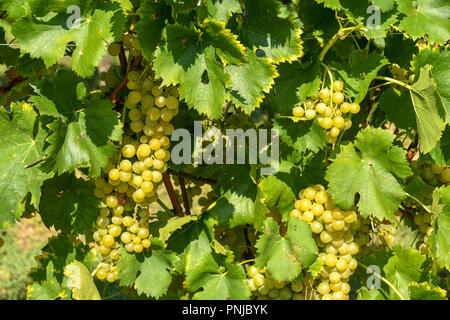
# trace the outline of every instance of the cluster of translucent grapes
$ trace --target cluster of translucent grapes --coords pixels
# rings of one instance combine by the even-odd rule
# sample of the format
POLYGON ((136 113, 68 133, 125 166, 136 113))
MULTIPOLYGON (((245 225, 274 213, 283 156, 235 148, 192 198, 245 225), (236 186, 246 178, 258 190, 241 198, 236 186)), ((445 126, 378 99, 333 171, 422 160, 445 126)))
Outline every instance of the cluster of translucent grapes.
POLYGON ((432 228, 433 219, 432 215, 424 210, 421 210, 417 212, 417 213, 414 217, 414 223, 418 226, 419 232, 424 236, 419 240, 421 241, 416 242, 416 248, 421 251, 421 253, 425 255, 428 254, 429 246, 427 243, 428 238, 432 233, 434 230, 433 226, 432 228))
POLYGON ((94 181, 95 187, 94 192, 95 196, 102 199, 103 205, 99 212, 99 216, 96 222, 97 229, 92 236, 99 245, 99 250, 104 262, 97 272, 97 277, 113 283, 117 278, 116 261, 121 257, 117 248, 123 245, 126 251, 138 253, 151 246, 149 227, 150 212, 148 208, 150 204, 158 199, 157 188, 162 182, 163 178, 162 174, 167 170, 170 153, 168 149, 170 145, 170 136, 174 130, 173 125, 169 122, 178 112, 178 93, 176 88, 160 88, 160 84, 147 77, 141 81, 139 72, 133 71, 128 74, 128 88, 132 90, 125 101, 124 107, 128 109, 129 124, 125 132, 119 154, 111 161, 109 166, 104 170, 106 177, 100 177, 94 181))
POLYGON ((313 286, 314 280, 304 277, 302 281, 284 282, 279 282, 273 279, 273 277, 265 270, 258 269, 253 265, 247 269, 247 283, 255 298, 259 300, 316 300, 318 297, 317 293, 313 286))
POLYGON ((141 48, 139 43, 134 33, 125 33, 122 37, 122 41, 120 42, 114 42, 109 45, 108 49, 108 53, 112 56, 118 56, 120 53, 122 44, 124 47, 129 49, 129 54, 136 57, 141 55, 141 48))
POLYGON ((433 163, 428 161, 424 163, 424 164, 420 172, 422 178, 429 184, 433 186, 448 185, 450 184, 450 166, 441 166, 436 163, 433 163))
POLYGON ((356 211, 351 210, 347 211, 342 210, 335 206, 322 185, 313 185, 299 192, 299 199, 295 203, 295 209, 291 211, 290 216, 299 218, 309 223, 316 240, 316 242, 321 251, 318 258, 322 259, 323 265, 316 287, 319 300, 345 300, 349 298, 350 287, 348 283, 349 278, 357 267, 357 260, 353 257, 360 252, 360 246, 366 245, 370 240, 369 236, 361 232, 358 234, 358 229, 369 230, 368 226, 362 227, 361 218, 356 211), (358 240, 354 239, 358 235, 358 240))
POLYGON ((319 125, 325 130, 328 143, 332 144, 336 142, 339 135, 343 130, 347 130, 351 128, 352 122, 349 116, 351 114, 357 114, 360 110, 360 105, 357 103, 352 103, 345 101, 346 97, 343 92, 344 85, 342 81, 335 81, 330 88, 324 88, 320 90, 317 97, 311 97, 304 102, 303 106, 296 106, 292 112, 294 117, 303 120, 310 120, 317 118, 319 125))

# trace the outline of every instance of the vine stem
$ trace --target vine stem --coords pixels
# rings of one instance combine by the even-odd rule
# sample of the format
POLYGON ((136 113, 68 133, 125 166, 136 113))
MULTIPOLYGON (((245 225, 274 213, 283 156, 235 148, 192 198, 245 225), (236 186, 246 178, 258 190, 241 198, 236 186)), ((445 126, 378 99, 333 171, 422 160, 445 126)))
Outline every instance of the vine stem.
MULTIPOLYGON (((376 275, 392 289, 401 300, 405 300, 405 299, 395 286, 388 280, 385 278, 380 274, 375 271, 372 272, 376 275)), ((359 266, 360 265, 367 270, 368 270, 368 267, 362 263, 358 261, 359 266)))
POLYGON ((427 213, 432 214, 434 213, 429 209, 418 199, 412 195, 407 192, 405 192, 405 195, 418 203, 427 213))
POLYGON ((319 56, 320 61, 323 61, 324 58, 329 49, 330 49, 339 38, 344 37, 353 32, 354 31, 361 30, 362 24, 361 24, 357 26, 340 29, 327 43, 321 52, 319 56))
POLYGON ((123 289, 107 297, 103 298, 103 300, 108 300, 113 298, 117 296, 125 291, 125 289, 123 289))
POLYGON ((249 260, 245 260, 243 261, 238 264, 239 266, 247 263, 255 261, 255 259, 247 259, 249 260))
POLYGON ((182 194, 183 201, 185 209, 186 214, 189 215, 190 215, 190 211, 189 202, 186 190, 186 186, 185 181, 183 177, 179 176, 178 178, 182 194))
POLYGON ((413 91, 415 90, 409 85, 405 83, 395 79, 388 77, 380 76, 376 76, 375 79, 384 80, 388 82, 383 85, 386 85, 392 83, 399 85, 413 91))
POLYGON ((162 174, 163 176, 163 181, 170 198, 172 205, 177 216, 183 216, 183 211, 181 206, 179 202, 172 184, 170 180, 170 177, 167 171, 162 174))

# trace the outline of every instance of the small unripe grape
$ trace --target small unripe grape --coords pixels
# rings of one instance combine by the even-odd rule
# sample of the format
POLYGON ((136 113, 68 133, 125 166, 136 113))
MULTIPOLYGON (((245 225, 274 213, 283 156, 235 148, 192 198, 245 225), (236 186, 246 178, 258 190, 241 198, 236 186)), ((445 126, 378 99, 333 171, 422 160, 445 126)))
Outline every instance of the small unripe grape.
POLYGON ((146 181, 142 183, 141 187, 142 191, 144 191, 145 194, 150 194, 154 189, 153 183, 149 181, 146 181))
POLYGON ((162 109, 161 114, 161 118, 162 120, 168 122, 172 120, 170 119, 172 119, 174 115, 173 115, 172 111, 167 108, 163 108, 165 109, 162 109))
POLYGON ((151 245, 151 240, 149 239, 143 239, 141 243, 144 248, 149 248, 151 245))
POLYGON ((350 112, 353 114, 355 114, 359 112, 360 110, 360 105, 357 103, 352 103, 350 106, 350 112))
POLYGON ((134 251, 137 253, 141 253, 143 250, 143 245, 139 243, 140 244, 134 244, 134 251))
POLYGON ((105 235, 102 239, 102 245, 106 247, 110 247, 115 243, 114 238, 112 235, 105 235))
POLYGON ((118 56, 120 54, 121 48, 119 43, 118 42, 114 42, 109 45, 108 50, 109 55, 114 56, 118 56))
POLYGON ((333 254, 327 254, 325 257, 325 264, 330 267, 334 267, 336 264, 337 263, 337 259, 335 255, 333 254))
POLYGON ((177 109, 179 105, 179 103, 178 99, 174 96, 168 96, 166 99, 165 103, 167 107, 167 108, 172 109, 177 109))
POLYGON ((311 109, 309 109, 305 111, 305 115, 306 119, 310 120, 314 119, 314 118, 316 115, 316 111, 311 109))
POLYGON ((323 282, 318 285, 317 290, 320 294, 325 295, 329 293, 330 293, 331 290, 329 285, 328 282, 323 282))
POLYGON ((161 182, 162 178, 162 173, 158 171, 157 172, 156 170, 152 172, 153 176, 152 182, 157 183, 161 182))
POLYGON ((345 114, 346 113, 350 112, 351 107, 350 107, 351 105, 347 102, 343 102, 340 106, 340 111, 345 114))
POLYGON ((327 88, 323 88, 325 89, 320 90, 319 94, 319 98, 326 103, 330 101, 331 95, 330 90, 327 88))
POLYGON ((131 181, 132 177, 132 173, 130 172, 121 171, 120 176, 120 181, 125 182, 127 182, 131 181))
POLYGON ((339 283, 341 279, 341 275, 337 272, 331 272, 329 276, 329 279, 331 283, 339 283))
POLYGON ((339 116, 338 116, 333 119, 333 123, 334 127, 339 128, 337 129, 342 129, 344 127, 345 123, 345 119, 343 117, 339 116))
POLYGON ((112 251, 111 251, 110 255, 112 260, 116 260, 116 261, 120 259, 120 255, 121 256, 119 251, 115 250, 114 250, 112 251))
POLYGON ((136 190, 133 194, 133 199, 136 203, 140 203, 140 202, 144 201, 145 197, 145 192, 141 189, 136 190))
POLYGON ((318 234, 322 232, 323 230, 323 226, 320 222, 316 221, 313 221, 311 224, 311 226, 312 232, 318 234))
POLYGON ((137 152, 138 158, 139 158, 143 159, 148 157, 150 155, 152 150, 148 144, 141 144, 138 149, 137 152))
POLYGON ((114 226, 111 226, 109 230, 109 234, 114 237, 116 237, 120 236, 121 232, 122 232, 122 228, 121 227, 117 225, 112 225, 114 226))
POLYGON ((163 96, 158 96, 155 100, 155 105, 160 108, 164 107, 166 103, 166 98, 163 96))
POLYGON ((125 246, 125 250, 130 253, 133 252, 134 252, 134 246, 135 246, 131 241, 129 244, 128 242, 125 246))
POLYGON ((116 181, 120 179, 120 171, 117 169, 113 169, 109 171, 109 177, 111 180, 115 180, 116 181))
POLYGON ((296 106, 293 110, 292 112, 294 117, 300 118, 304 116, 305 112, 303 108, 300 106, 296 106))
POLYGON ((114 208, 118 206, 118 198, 114 196, 108 196, 106 200, 106 205, 111 208, 114 208))
POLYGON ((123 156, 127 158, 131 158, 135 156, 136 151, 135 147, 131 144, 125 144, 127 145, 123 146, 122 151, 123 156))
POLYGON ((310 200, 308 199, 303 199, 299 201, 299 206, 300 210, 305 211, 309 210, 311 208, 311 204, 312 205, 310 200))
POLYGON ((305 211, 302 216, 303 220, 304 220, 309 223, 313 221, 314 219, 314 214, 310 211, 305 211))
POLYGON ((159 170, 163 169, 164 165, 165 165, 164 161, 156 159, 153 162, 153 168, 157 169, 155 170, 159 170))
POLYGON ((138 133, 142 131, 144 126, 144 122, 142 121, 132 121, 129 126, 132 131, 136 133, 138 133))
POLYGON ((334 92, 333 95, 332 99, 333 103, 337 104, 341 104, 344 100, 344 95, 340 92, 334 92))
POLYGON ((343 91, 344 85, 345 84, 341 81, 335 81, 333 84, 333 91, 339 92, 343 91))
POLYGON ((139 103, 142 99, 142 96, 140 92, 138 91, 131 91, 128 96, 128 100, 132 103, 135 104, 139 103))
POLYGON ((130 227, 132 226, 134 221, 132 217, 131 216, 127 216, 123 218, 123 223, 125 227, 130 227))
POLYGON ((331 118, 327 117, 328 118, 324 118, 321 124, 321 126, 325 129, 330 129, 333 125, 333 120, 331 118))
POLYGON ((150 145, 149 143, 151 149, 155 151, 161 148, 161 141, 159 139, 153 138, 152 140, 151 138, 150 145))
POLYGON ((316 108, 317 113, 322 114, 320 115, 324 115, 327 111, 328 108, 326 104, 324 103, 319 103, 318 105, 317 103, 315 110, 316 108))
POLYGON ((310 188, 306 188, 303 193, 304 198, 311 200, 313 200, 315 196, 316 192, 317 191, 313 188, 309 187, 310 188))
POLYGON ((447 168, 443 169, 443 170, 440 175, 440 180, 445 183, 446 183, 450 182, 450 168, 447 168))
POLYGON ((153 96, 158 97, 156 96, 161 96, 162 92, 163 93, 162 89, 160 89, 158 85, 156 85, 152 87, 151 91, 153 96))
POLYGON ((96 274, 96 275, 99 280, 103 280, 105 279, 107 275, 107 271, 103 269, 99 269, 96 274))
POLYGON ((328 200, 328 196, 326 192, 324 191, 318 191, 316 194, 314 199, 317 204, 325 204, 328 200))
POLYGON ((332 241, 332 237, 329 232, 325 231, 322 231, 320 235, 320 240, 324 243, 328 243, 332 241))
POLYGON ((302 213, 298 210, 297 209, 293 209, 290 213, 290 217, 300 218, 302 217, 302 213))

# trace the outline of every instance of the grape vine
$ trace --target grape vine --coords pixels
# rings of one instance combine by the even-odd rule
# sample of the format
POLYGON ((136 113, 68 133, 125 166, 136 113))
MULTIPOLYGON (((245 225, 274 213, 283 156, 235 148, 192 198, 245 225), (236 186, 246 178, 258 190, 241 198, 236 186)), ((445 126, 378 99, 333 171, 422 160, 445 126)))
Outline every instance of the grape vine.
POLYGON ((254 0, 160 0, 48 1, 44 7, 34 0, 5 0, 0 3, 0 230, 0 266, 14 239, 8 235, 16 225, 36 216, 52 234, 28 275, 27 299, 274 300, 447 300, 450 263, 450 178, 449 5, 444 1, 406 1, 254 0))

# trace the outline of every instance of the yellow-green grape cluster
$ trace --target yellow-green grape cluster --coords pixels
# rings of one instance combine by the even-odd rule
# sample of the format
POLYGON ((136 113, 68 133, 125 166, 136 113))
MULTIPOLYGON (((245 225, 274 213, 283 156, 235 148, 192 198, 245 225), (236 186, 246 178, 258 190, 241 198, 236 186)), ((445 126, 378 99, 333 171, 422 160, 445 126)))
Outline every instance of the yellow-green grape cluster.
POLYGON ((297 106, 292 110, 294 118, 310 120, 317 118, 319 125, 325 130, 328 143, 332 144, 336 142, 339 135, 343 130, 347 130, 351 128, 352 122, 349 115, 359 113, 360 109, 360 105, 358 103, 345 101, 346 97, 343 92, 344 85, 342 81, 335 81, 330 88, 324 88, 320 90, 317 97, 312 97, 306 100, 303 106, 297 106))
POLYGON ((414 223, 417 225, 420 232, 423 236, 421 240, 416 243, 416 248, 421 251, 421 253, 425 255, 428 254, 429 246, 427 243, 427 240, 434 230, 433 226, 432 228, 433 219, 432 215, 424 210, 420 210, 414 217, 414 223))
POLYGON ((441 166, 436 163, 433 163, 426 161, 423 166, 420 173, 422 178, 429 184, 433 186, 444 185, 450 185, 450 166, 441 166))
MULTIPOLYGON (((336 207, 322 185, 313 185, 299 192, 299 199, 295 203, 295 209, 291 211, 290 216, 302 219, 310 224, 312 231, 315 236, 316 242, 321 251, 318 257, 322 260, 323 264, 316 288, 319 299, 324 300, 345 300, 349 298, 350 287, 348 283, 349 278, 357 266, 357 262, 354 257, 360 250, 360 246, 355 239, 357 232, 361 227, 361 219, 355 211, 351 210, 345 211, 336 207)), ((360 243, 365 244, 366 239, 360 243)))
POLYGON ((139 43, 134 33, 126 33, 122 35, 122 42, 115 42, 111 43, 108 47, 108 51, 109 55, 113 56, 117 56, 120 54, 121 48, 121 43, 124 47, 129 49, 129 54, 136 57, 141 55, 141 48, 139 43))
POLYGON ((250 289, 257 300, 315 300, 319 298, 313 287, 314 281, 306 277, 304 277, 302 281, 287 282, 279 282, 273 279, 273 277, 265 270, 258 269, 253 265, 247 269, 247 283, 250 289))
MULTIPOLYGON (((125 107, 129 109, 128 116, 130 123, 129 127, 130 133, 123 138, 120 154, 111 161, 109 166, 104 171, 107 175, 106 180, 100 177, 94 181, 95 187, 94 192, 95 196, 103 199, 103 205, 96 223, 97 229, 94 233, 93 238, 99 245, 99 249, 103 259, 110 262, 111 266, 106 274, 106 278, 109 282, 115 278, 109 274, 115 274, 114 264, 120 257, 117 247, 122 243, 126 251, 139 253, 151 246, 150 233, 148 227, 150 218, 149 205, 158 199, 157 188, 162 182, 162 174, 168 169, 170 136, 175 128, 169 122, 178 112, 178 95, 175 87, 168 90, 162 89, 149 77, 141 82, 139 73, 133 71, 128 74, 129 79, 128 88, 133 80, 133 88, 125 102, 125 107), (132 215, 123 214, 133 210, 132 215)), ((102 278, 106 269, 100 267, 98 277, 102 278)))

